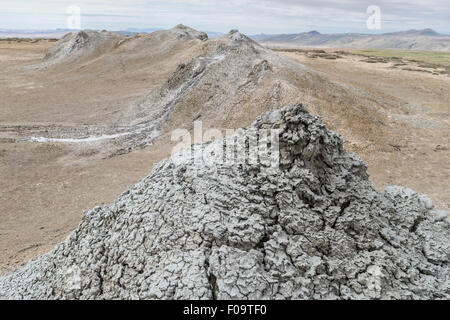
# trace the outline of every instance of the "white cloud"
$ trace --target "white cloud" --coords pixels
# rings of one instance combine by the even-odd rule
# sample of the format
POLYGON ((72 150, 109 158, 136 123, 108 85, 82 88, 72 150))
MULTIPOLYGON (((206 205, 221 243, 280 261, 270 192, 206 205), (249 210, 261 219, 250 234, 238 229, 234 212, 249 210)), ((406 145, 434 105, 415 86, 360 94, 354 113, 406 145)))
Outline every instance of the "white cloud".
POLYGON ((84 28, 107 29, 123 29, 129 27, 158 27, 167 28, 182 22, 202 30, 227 31, 232 28, 238 28, 247 33, 271 33, 308 31, 314 29, 324 32, 341 32, 345 31, 370 32, 366 28, 366 8, 370 5, 376 5, 381 8, 382 20, 382 32, 415 28, 434 28, 442 32, 450 33, 450 0, 432 0, 428 1, 412 0, 338 0, 317 0, 313 1, 301 0, 154 0, 133 0, 123 1, 101 0, 2 0, 0 4, 0 28, 64 28, 66 19, 65 13, 68 6, 77 5, 82 9, 82 23, 84 28))

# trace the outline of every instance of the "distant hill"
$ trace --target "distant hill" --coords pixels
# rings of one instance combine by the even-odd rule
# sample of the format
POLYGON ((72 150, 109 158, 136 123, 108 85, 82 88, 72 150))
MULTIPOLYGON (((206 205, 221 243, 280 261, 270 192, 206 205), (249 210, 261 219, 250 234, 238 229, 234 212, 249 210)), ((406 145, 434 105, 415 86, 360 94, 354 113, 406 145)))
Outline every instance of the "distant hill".
POLYGON ((221 32, 209 31, 205 31, 207 34, 209 38, 214 38, 224 36, 225 34, 221 32))
MULTIPOLYGON (((45 30, 37 30, 29 29, 25 30, 17 29, 0 29, 0 38, 41 38, 48 39, 50 38, 59 39, 63 38, 66 34, 73 32, 79 32, 80 30, 65 29, 45 30)), ((146 34, 151 33, 155 31, 162 30, 158 28, 147 28, 143 29, 133 28, 129 28, 125 30, 113 31, 110 32, 124 36, 134 36, 138 34, 146 34)))
MULTIPOLYGON (((50 30, 22 30, 4 29, 0 29, 0 39, 3 38, 42 38, 46 39, 50 38, 59 39, 63 38, 67 33, 74 32, 79 32, 79 30, 62 29, 50 30)), ((160 31, 165 29, 157 28, 128 28, 124 30, 112 31, 112 33, 128 37, 137 35, 138 34, 148 34, 156 31, 160 31)), ((206 31, 209 38, 214 38, 224 36, 225 34, 220 32, 210 31, 206 31)))
POLYGON ((112 33, 124 36, 129 37, 135 36, 139 34, 139 32, 125 31, 112 31, 112 33))
POLYGON ((450 35, 442 35, 431 29, 424 29, 422 30, 411 30, 399 32, 379 34, 346 33, 328 34, 322 34, 316 31, 307 32, 295 34, 262 35, 251 36, 253 39, 267 46, 276 47, 323 47, 373 49, 396 49, 446 51, 450 51, 450 35))
POLYGON ((158 28, 128 28, 125 30, 120 32, 128 32, 136 34, 138 33, 145 34, 151 33, 155 31, 159 31, 164 29, 158 28))
MULTIPOLYGON (((431 29, 413 30, 380 34, 345 33, 327 34, 322 34, 316 30, 294 34, 260 34, 249 36, 254 40, 268 47, 285 47, 289 48, 302 47, 306 47, 372 49, 432 50, 433 51, 450 51, 450 35, 443 35, 431 29)), ((64 37, 68 33, 78 31, 67 29, 45 30, 22 30, 0 29, 0 38, 54 38, 59 39, 64 37)), ((157 28, 130 28, 123 30, 111 32, 117 34, 124 36, 134 36, 137 34, 148 34, 163 29, 157 28)), ((206 31, 209 37, 212 38, 223 36, 222 32, 206 31)))
POLYGON ((0 38, 39 38, 52 39, 50 38, 57 39, 62 38, 65 34, 79 30, 62 29, 50 30, 30 30, 8 29, 0 29, 0 38))

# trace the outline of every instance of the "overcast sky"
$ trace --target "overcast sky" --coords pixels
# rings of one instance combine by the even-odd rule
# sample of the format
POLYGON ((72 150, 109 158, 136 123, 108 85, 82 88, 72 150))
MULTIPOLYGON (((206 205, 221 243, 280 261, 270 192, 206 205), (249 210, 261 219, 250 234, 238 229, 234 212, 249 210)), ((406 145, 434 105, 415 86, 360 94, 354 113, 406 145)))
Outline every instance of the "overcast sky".
POLYGON ((68 16, 66 9, 71 6, 78 6, 81 10, 81 28, 123 30, 129 28, 170 28, 177 24, 182 23, 200 30, 226 32, 235 28, 247 34, 270 33, 294 33, 315 30, 325 33, 336 32, 358 32, 369 33, 388 32, 412 29, 431 28, 439 32, 450 34, 450 0, 380 0, 376 1, 352 0, 225 0, 126 0, 119 1, 102 0, 0 0, 0 28, 9 29, 47 29, 66 28, 68 16), (366 23, 369 16, 366 11, 370 5, 377 5, 381 11, 381 30, 368 30, 366 23))

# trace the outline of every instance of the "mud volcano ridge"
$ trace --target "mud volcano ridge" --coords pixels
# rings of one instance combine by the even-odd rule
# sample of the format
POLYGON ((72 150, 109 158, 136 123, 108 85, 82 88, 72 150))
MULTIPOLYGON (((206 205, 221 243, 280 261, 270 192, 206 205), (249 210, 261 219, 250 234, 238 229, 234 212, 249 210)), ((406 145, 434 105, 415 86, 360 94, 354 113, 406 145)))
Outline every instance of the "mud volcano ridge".
POLYGON ((210 39, 203 33, 180 24, 172 29, 129 38, 104 32, 84 31, 69 36, 54 45, 49 52, 67 52, 62 60, 50 58, 52 65, 42 71, 44 75, 64 75, 64 82, 71 86, 85 78, 85 87, 77 92, 77 100, 82 101, 82 106, 69 99, 62 101, 61 105, 73 105, 73 109, 66 111, 77 119, 77 125, 63 125, 42 127, 37 130, 30 130, 24 138, 30 141, 68 144, 75 154, 95 154, 101 157, 112 157, 149 147, 157 140, 175 128, 186 128, 190 130, 192 122, 199 119, 205 127, 220 128, 238 128, 249 125, 258 116, 267 111, 302 101, 310 113, 323 115, 328 124, 345 136, 362 145, 374 142, 374 135, 382 137, 383 143, 403 128, 386 115, 387 104, 399 112, 403 112, 398 103, 357 88, 332 81, 322 74, 262 46, 236 30, 218 38, 210 39), (73 43, 80 43, 75 51, 65 49, 74 47, 73 43), (87 105, 94 105, 93 110, 83 108, 87 105), (98 85, 99 91, 90 91, 98 85), (90 112, 96 116, 89 117, 90 112))
MULTIPOLYGON (((235 30, 220 38, 209 40, 206 34, 183 25, 179 25, 169 30, 156 32, 148 35, 125 37, 106 32, 100 32, 88 30, 70 34, 50 48, 41 65, 47 67, 51 71, 71 72, 80 68, 87 74, 90 70, 99 77, 110 70, 131 68, 137 62, 148 61, 154 69, 161 68, 158 64, 176 66, 155 85, 149 85, 150 89, 123 103, 116 116, 101 125, 79 126, 70 130, 66 128, 51 128, 31 137, 30 141, 61 143, 102 143, 101 149, 109 156, 131 152, 135 149, 148 147, 164 130, 168 121, 182 114, 181 125, 191 118, 201 118, 215 127, 224 127, 228 121, 235 122, 245 118, 246 113, 252 115, 244 125, 250 124, 256 116, 272 107, 278 108, 293 101, 282 101, 281 92, 285 98, 293 95, 293 89, 282 81, 276 70, 290 70, 299 78, 309 81, 304 68, 262 47, 249 38, 235 30)), ((123 78, 123 74, 119 74, 115 80, 123 78)))
MULTIPOLYGON (((225 140, 250 137, 250 132, 263 129, 279 129, 280 163, 278 170, 261 163, 256 165, 216 163, 198 166, 191 158, 176 166, 171 159, 165 159, 155 166, 151 174, 120 196, 114 204, 86 212, 77 229, 64 241, 47 254, 30 263, 22 270, 0 279, 0 297, 26 299, 344 299, 449 299, 449 225, 446 212, 434 211, 430 198, 400 187, 389 187, 383 192, 374 191, 369 181, 365 163, 355 154, 348 154, 343 150, 341 137, 324 126, 319 118, 311 115, 300 105, 291 106, 263 114, 249 127, 242 129, 234 136, 225 140)), ((224 140, 194 146, 199 149, 223 146, 224 140)))

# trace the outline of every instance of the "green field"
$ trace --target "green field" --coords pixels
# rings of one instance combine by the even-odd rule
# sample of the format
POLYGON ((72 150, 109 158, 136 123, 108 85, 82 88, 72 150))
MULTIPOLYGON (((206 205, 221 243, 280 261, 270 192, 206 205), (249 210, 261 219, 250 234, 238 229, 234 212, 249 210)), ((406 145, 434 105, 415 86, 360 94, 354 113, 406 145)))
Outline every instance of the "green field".
POLYGON ((444 68, 450 71, 450 52, 424 51, 393 50, 375 49, 366 49, 364 50, 354 50, 353 53, 363 55, 369 57, 384 59, 388 59, 392 61, 405 60, 415 62, 421 64, 425 67, 434 68, 444 68))

